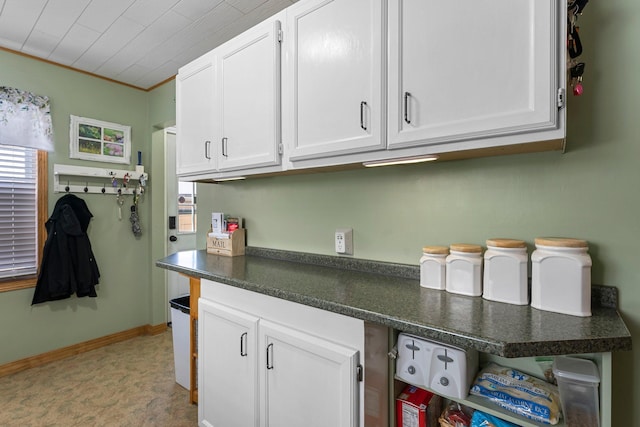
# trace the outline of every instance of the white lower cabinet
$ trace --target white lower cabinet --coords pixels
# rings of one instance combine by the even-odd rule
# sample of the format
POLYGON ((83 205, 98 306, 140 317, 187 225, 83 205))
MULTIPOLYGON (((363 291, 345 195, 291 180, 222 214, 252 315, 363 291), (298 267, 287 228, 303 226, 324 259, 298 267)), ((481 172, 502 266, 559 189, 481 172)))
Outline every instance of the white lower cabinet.
POLYGON ((258 415, 257 338, 258 318, 242 312, 201 298, 199 302, 198 349, 199 425, 220 427, 229 426, 258 426, 258 415))
POLYGON ((261 413, 261 426, 357 426, 358 417, 357 408, 358 399, 357 386, 358 351, 267 321, 261 321, 259 334, 260 348, 264 350, 265 358, 259 369, 262 384, 261 413))
POLYGON ((362 403, 359 398, 363 385, 359 379, 360 355, 363 351, 364 325, 362 321, 220 284, 203 280, 201 297, 199 301, 198 348, 199 423, 203 426, 227 427, 270 426, 352 427, 361 426, 362 403))

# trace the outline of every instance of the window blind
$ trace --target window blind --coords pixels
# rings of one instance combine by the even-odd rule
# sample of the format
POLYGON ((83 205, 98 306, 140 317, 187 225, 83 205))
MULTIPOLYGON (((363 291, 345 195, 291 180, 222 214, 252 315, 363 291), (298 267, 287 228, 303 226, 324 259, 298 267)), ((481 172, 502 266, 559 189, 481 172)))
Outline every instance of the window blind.
POLYGON ((33 275, 37 272, 37 150, 29 148, 0 145, 0 279, 33 275))

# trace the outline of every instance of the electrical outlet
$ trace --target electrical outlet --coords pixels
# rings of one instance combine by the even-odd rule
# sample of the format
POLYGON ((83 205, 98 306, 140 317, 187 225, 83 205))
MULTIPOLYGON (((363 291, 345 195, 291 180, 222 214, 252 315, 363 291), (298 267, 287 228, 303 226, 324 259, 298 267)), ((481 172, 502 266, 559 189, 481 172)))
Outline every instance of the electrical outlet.
POLYGON ((353 230, 350 228, 342 228, 336 229, 335 236, 335 249, 336 253, 349 255, 353 255, 353 230))

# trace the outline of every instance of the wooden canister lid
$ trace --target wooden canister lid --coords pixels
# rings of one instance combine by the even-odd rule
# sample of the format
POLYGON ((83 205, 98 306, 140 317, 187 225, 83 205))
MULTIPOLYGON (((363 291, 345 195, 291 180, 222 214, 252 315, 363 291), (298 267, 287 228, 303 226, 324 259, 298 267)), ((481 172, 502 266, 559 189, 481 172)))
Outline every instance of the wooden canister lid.
POLYGON ((568 238, 544 237, 546 238, 535 238, 535 244, 537 245, 554 247, 575 248, 585 248, 589 246, 586 240, 568 238))
POLYGON ((427 246, 423 247, 423 253, 438 255, 445 255, 449 254, 449 248, 445 246, 427 246))
POLYGON ((488 246, 502 248, 526 248, 526 243, 522 240, 502 238, 494 238, 486 240, 486 245, 488 246))
POLYGON ((483 248, 479 245, 471 244, 460 243, 450 244, 450 250, 453 251, 469 253, 481 253, 483 248))

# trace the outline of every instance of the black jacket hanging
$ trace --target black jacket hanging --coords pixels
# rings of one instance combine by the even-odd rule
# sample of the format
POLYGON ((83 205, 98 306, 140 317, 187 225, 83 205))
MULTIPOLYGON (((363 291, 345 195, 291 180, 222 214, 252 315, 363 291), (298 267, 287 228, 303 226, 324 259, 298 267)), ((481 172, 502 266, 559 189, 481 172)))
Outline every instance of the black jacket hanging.
POLYGON ((93 216, 84 201, 75 195, 67 194, 58 200, 51 216, 45 224, 48 235, 44 247, 40 270, 33 299, 32 305, 48 301, 68 298, 74 293, 79 297, 96 297, 95 285, 99 283, 100 276, 97 264, 92 251, 90 242, 86 232, 90 221, 93 216))

